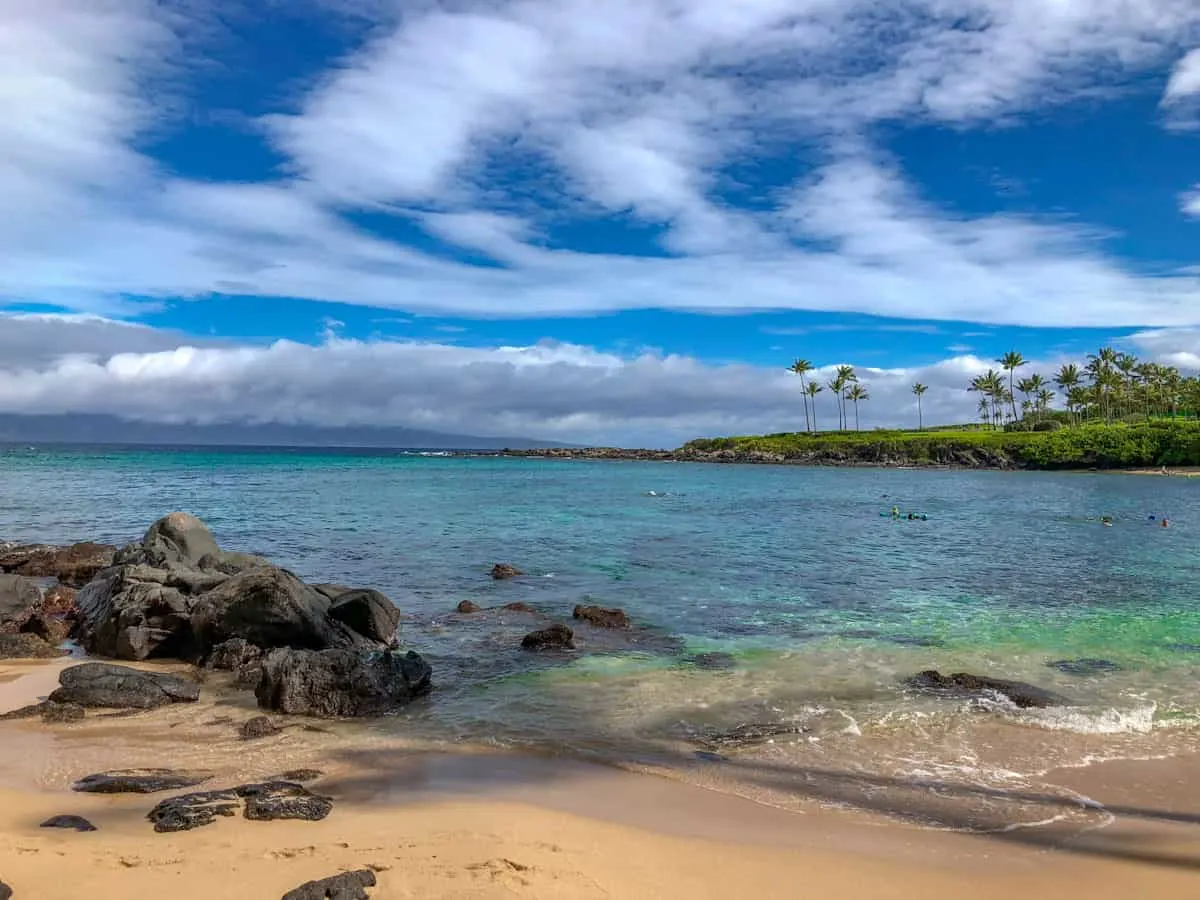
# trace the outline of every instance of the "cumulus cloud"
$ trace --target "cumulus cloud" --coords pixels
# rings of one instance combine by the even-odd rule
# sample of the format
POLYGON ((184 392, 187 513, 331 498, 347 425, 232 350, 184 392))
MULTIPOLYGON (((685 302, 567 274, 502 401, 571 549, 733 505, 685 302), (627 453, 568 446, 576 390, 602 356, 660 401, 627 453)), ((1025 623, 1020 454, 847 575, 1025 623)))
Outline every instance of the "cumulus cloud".
MULTIPOLYGON (((783 431, 803 427, 800 380, 781 368, 709 364, 689 357, 651 353, 620 355, 573 344, 545 342, 523 347, 471 348, 430 342, 342 340, 330 331, 319 346, 280 341, 267 346, 199 345, 178 335, 86 317, 65 317, 53 322, 56 354, 40 344, 49 323, 43 318, 0 318, 0 336, 7 336, 0 362, 0 413, 100 413, 153 422, 217 424, 266 423, 330 426, 390 425, 483 436, 525 436, 549 441, 634 446, 674 446, 697 436, 783 431)), ((918 380, 930 386, 923 403, 926 423, 972 422, 977 398, 964 389, 971 378, 996 364, 964 353, 921 368, 857 368, 872 397, 860 407, 862 427, 911 426, 917 419, 911 385, 918 380)), ((1145 356, 1190 368, 1200 367, 1200 328, 1141 331, 1130 340, 1145 356)), ((834 400, 827 390, 817 398, 818 424, 826 429, 836 423, 834 400)), ((1032 365, 1047 375, 1063 360, 1045 360, 1032 365)), ((814 371, 813 379, 829 380, 835 364, 814 371)))
POLYGON ((1184 101, 1200 94, 1200 49, 1189 52, 1177 63, 1173 70, 1165 90, 1163 101, 1164 105, 1173 105, 1184 101))
MULTIPOLYGON (((166 61, 219 53, 219 44, 197 42, 215 2, 12 0, 0 11, 0 201, 22 213, 0 222, 0 296, 105 311, 125 297, 204 297, 213 292, 333 300, 378 307, 479 316, 558 315, 631 308, 836 310, 1010 324, 1181 326, 1200 322, 1200 281, 1192 271, 1139 272, 1122 266, 1087 227, 1006 216, 960 217, 930 205, 870 143, 875 125, 926 120, 967 127, 1110 91, 1132 74, 1178 56, 1180 40, 1200 25, 1200 6, 1187 0, 914 0, 882 5, 869 0, 634 0, 402 4, 356 0, 352 12, 378 19, 363 43, 259 122, 263 138, 286 157, 285 176, 269 183, 225 184, 178 179, 138 148, 172 108, 171 86, 187 82, 187 67, 166 61), (775 201, 739 209, 722 198, 725 166, 782 152, 797 138, 815 142, 825 161, 775 201), (637 219, 661 232, 661 255, 618 256, 547 247, 540 235, 554 220, 612 216, 637 219), (495 265, 458 263, 361 230, 346 215, 361 211, 394 216, 495 265), (513 152, 535 160, 532 186, 494 177, 513 152)), ((1187 70, 1181 62, 1169 92, 1188 89, 1187 70)))

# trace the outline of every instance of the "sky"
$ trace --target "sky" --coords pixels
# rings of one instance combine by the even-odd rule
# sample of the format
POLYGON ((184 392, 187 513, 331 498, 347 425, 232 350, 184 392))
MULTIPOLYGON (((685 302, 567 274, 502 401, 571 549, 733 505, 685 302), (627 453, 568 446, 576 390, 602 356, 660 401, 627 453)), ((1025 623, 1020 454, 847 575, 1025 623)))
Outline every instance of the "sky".
MULTIPOLYGON (((964 384, 1011 348, 1045 371, 1106 344, 1192 371, 1200 367, 1200 4, 1193 0, 267 0, 4 0, 0 15, 0 412, 107 413, 155 421, 383 424, 585 443, 672 446, 695 436, 795 429, 804 423, 798 381, 785 370, 799 356, 820 368, 855 365, 872 398, 861 406, 863 428, 915 424, 914 381, 926 382, 925 422, 971 420, 975 403, 964 384)), ((817 399, 818 425, 834 424, 829 393, 817 399)))

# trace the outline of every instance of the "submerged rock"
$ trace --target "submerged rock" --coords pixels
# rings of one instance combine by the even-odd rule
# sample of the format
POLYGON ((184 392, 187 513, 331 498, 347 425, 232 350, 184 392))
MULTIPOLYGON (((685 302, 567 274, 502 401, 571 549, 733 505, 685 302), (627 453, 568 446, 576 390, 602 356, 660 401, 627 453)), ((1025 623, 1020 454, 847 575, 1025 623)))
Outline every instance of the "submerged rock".
POLYGON ((41 578, 53 577, 62 584, 74 587, 81 587, 90 581, 101 571, 111 565, 117 548, 113 546, 89 542, 82 542, 66 546, 24 545, 9 548, 0 554, 0 571, 17 575, 41 578))
POLYGON ((494 565, 490 572, 490 577, 496 580, 503 580, 521 576, 525 573, 509 563, 499 563, 494 565))
POLYGON ((710 670, 728 670, 737 667, 737 659, 731 654, 719 651, 692 654, 684 658, 683 663, 699 669, 710 670))
POLYGON ((106 794, 131 793, 146 794, 197 786, 213 778, 211 773, 184 772, 165 768, 142 768, 138 769, 117 770, 89 775, 76 782, 71 788, 78 792, 106 794))
POLYGON ((347 872, 326 878, 307 882, 283 895, 282 900, 369 900, 369 895, 364 888, 376 886, 376 875, 370 868, 355 871, 347 872))
POLYGON ((1047 667, 1053 668, 1066 674, 1079 676, 1100 675, 1123 671, 1123 667, 1115 662, 1098 658, 1080 658, 1051 661, 1046 663, 1047 667))
POLYGON ((257 716, 246 721, 239 727, 239 734, 242 740, 253 740, 276 735, 282 732, 282 728, 266 716, 257 716))
POLYGON ((330 798, 314 794, 300 784, 286 780, 242 785, 225 790, 192 793, 166 799, 157 804, 147 815, 156 832, 175 832, 189 830, 211 824, 218 816, 233 817, 241 807, 245 819, 263 821, 286 819, 317 821, 325 818, 332 809, 333 802, 330 798))
POLYGON ((772 742, 777 737, 802 735, 807 730, 801 725, 790 723, 745 723, 725 730, 710 732, 702 737, 702 743, 711 750, 743 747, 772 742))
POLYGON ((967 696, 982 697, 990 694, 1002 696, 1020 708, 1044 708, 1054 706, 1070 705, 1070 701, 1056 694, 1026 683, 973 675, 968 673, 957 673, 947 676, 933 670, 927 670, 907 679, 906 684, 911 688, 926 692, 967 696))
POLYGON ((0 659, 35 659, 60 657, 64 655, 63 651, 34 634, 29 633, 7 634, 0 633, 0 659))
POLYGON ((397 651, 369 652, 346 650, 274 650, 264 658, 262 678, 255 692, 260 708, 287 713, 331 718, 380 715, 395 711, 430 690, 432 673, 429 664, 413 651, 403 654, 397 651))
POLYGON ((178 702, 193 702, 199 699, 199 685, 171 675, 139 671, 128 667, 104 663, 86 663, 63 670, 59 676, 60 687, 50 695, 49 700, 56 703, 68 703, 86 707, 129 709, 150 709, 178 702))
POLYGON ((524 602, 519 601, 506 604, 501 609, 505 611, 530 614, 537 614, 538 610, 524 602))
POLYGON ((597 627, 612 628, 630 628, 630 621, 624 610, 617 608, 606 608, 594 605, 576 605, 573 611, 573 618, 585 621, 597 627))
POLYGON ((545 629, 540 630, 527 634, 522 640, 521 645, 522 649, 531 651, 554 650, 575 650, 573 630, 562 624, 554 624, 545 629))
POLYGON ((39 827, 73 830, 80 832, 93 832, 98 829, 88 819, 75 815, 59 815, 42 822, 39 827))
POLYGON ((473 614, 481 611, 482 607, 469 600, 463 600, 456 606, 456 612, 460 614, 473 614))

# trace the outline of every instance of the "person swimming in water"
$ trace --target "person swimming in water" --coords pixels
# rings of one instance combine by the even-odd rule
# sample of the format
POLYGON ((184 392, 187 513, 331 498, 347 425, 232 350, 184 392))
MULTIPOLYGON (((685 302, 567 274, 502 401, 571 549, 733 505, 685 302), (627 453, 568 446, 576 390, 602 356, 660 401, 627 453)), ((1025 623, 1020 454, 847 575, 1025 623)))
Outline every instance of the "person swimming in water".
POLYGON ((898 506, 893 506, 891 510, 891 514, 893 518, 899 518, 901 514, 900 510, 898 506))
POLYGON ((1161 518, 1160 526, 1163 528, 1169 528, 1169 520, 1165 517, 1161 518))
POLYGON ((1113 516, 1101 516, 1101 522, 1102 526, 1107 527, 1113 527, 1113 516))

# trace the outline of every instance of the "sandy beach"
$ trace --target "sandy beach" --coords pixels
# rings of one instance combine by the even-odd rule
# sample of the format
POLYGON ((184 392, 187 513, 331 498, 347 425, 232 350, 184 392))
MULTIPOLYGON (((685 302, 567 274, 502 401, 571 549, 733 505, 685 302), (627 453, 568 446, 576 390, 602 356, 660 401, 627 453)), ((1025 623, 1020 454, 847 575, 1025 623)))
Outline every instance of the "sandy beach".
MULTIPOLYGON (((1083 831, 1046 825, 979 835, 919 828, 866 812, 815 808, 800 814, 663 778, 576 761, 506 754, 404 751, 372 738, 369 728, 330 723, 310 732, 297 727, 261 742, 238 742, 228 724, 253 714, 252 701, 219 694, 186 711, 171 709, 65 725, 26 721, 0 721, 0 878, 21 898, 52 900, 168 895, 174 898, 274 898, 311 879, 366 867, 377 873, 373 898, 723 898, 727 897, 978 898, 1044 897, 1147 898, 1191 896, 1200 886, 1200 831, 1195 814, 1200 760, 1191 757, 1140 763, 1111 763, 1063 773, 1063 781, 1107 808, 1103 827, 1083 831), (70 782, 96 770, 153 765, 213 771, 212 788, 265 777, 299 764, 318 766, 325 775, 309 787, 334 799, 334 810, 325 820, 256 822, 235 817, 175 835, 154 833, 144 814, 164 795, 102 795, 73 793, 70 782), (65 813, 87 817, 99 830, 85 833, 38 828, 42 820, 65 813)), ((0 663, 0 713, 46 696, 65 661, 0 663)))

